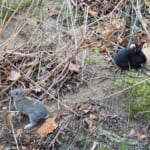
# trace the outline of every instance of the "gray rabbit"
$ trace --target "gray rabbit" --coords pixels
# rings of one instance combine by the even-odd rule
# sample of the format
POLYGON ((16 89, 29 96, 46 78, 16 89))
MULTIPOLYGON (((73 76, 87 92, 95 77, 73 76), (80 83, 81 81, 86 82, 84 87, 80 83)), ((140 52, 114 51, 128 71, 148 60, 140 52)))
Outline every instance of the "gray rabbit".
POLYGON ((14 101, 14 105, 17 111, 19 111, 19 116, 20 114, 24 114, 28 115, 30 123, 25 126, 24 129, 29 129, 36 125, 37 124, 39 120, 44 119, 46 119, 50 117, 49 113, 46 107, 43 103, 38 100, 33 99, 31 100, 27 97, 25 95, 24 91, 21 89, 15 89, 11 91, 11 95, 14 101))

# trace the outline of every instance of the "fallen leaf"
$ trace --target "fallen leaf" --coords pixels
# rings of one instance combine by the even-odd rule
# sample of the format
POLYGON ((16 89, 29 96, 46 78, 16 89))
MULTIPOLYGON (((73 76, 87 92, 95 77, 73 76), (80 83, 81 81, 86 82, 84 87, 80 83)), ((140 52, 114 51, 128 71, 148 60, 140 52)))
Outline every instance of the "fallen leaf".
POLYGON ((84 113, 87 113, 91 110, 86 109, 83 110, 84 113))
POLYGON ((14 68, 10 67, 8 67, 7 70, 9 71, 9 75, 7 79, 13 81, 17 80, 21 75, 20 76, 20 72, 17 72, 14 68))
POLYGON ((12 67, 7 67, 7 71, 11 71, 15 69, 12 67))
POLYGON ((42 137, 46 136, 48 133, 52 133, 58 126, 55 121, 56 118, 48 118, 45 122, 37 131, 38 134, 42 137))
POLYGON ((141 141, 147 138, 147 135, 146 134, 142 134, 139 132, 137 132, 136 135, 139 141, 140 140, 141 141))
POLYGON ((136 134, 136 133, 135 129, 131 129, 130 134, 129 132, 129 136, 135 136, 136 134))
POLYGON ((29 148, 24 146, 22 146, 22 150, 29 150, 29 148))
POLYGON ((82 67, 78 64, 70 62, 69 67, 69 69, 70 71, 79 72, 79 69, 82 67))
POLYGON ((101 48, 99 52, 102 53, 107 52, 107 49, 106 48, 102 48, 102 50, 101 48))
POLYGON ((147 41, 142 41, 142 40, 138 43, 141 43, 139 44, 143 46, 146 42, 147 41))
POLYGON ((57 16, 58 14, 58 12, 56 11, 54 12, 52 12, 48 14, 48 17, 57 16))
POLYGON ((86 122, 88 126, 88 130, 86 131, 89 131, 91 133, 96 129, 96 125, 94 121, 90 120, 87 118, 85 118, 84 120, 85 124, 86 122))
POLYGON ((138 126, 137 130, 136 135, 139 141, 140 139, 140 141, 143 140, 148 137, 148 133, 147 135, 149 127, 149 125, 148 124, 142 124, 138 126))
POLYGON ((20 135, 20 138, 23 143, 28 144, 32 141, 32 140, 31 136, 27 135, 20 135))
POLYGON ((89 11, 88 14, 93 17, 97 17, 98 16, 98 12, 94 11, 89 11))
POLYGON ((17 135, 17 137, 22 134, 20 133, 23 133, 23 129, 17 129, 16 137, 17 135))
POLYGON ((91 114, 90 112, 90 119, 97 120, 98 119, 98 115, 96 114, 91 114))
POLYGON ((107 116, 111 114, 110 111, 102 109, 100 113, 102 116, 107 116))

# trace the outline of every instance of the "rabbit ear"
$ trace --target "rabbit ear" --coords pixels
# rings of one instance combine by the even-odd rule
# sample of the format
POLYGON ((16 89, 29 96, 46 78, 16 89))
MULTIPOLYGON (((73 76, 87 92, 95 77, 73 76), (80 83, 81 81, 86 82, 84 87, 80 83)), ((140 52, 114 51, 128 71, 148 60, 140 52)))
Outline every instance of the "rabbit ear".
POLYGON ((137 44, 138 43, 135 43, 135 47, 132 48, 134 52, 135 53, 137 53, 141 52, 142 48, 142 46, 137 44))

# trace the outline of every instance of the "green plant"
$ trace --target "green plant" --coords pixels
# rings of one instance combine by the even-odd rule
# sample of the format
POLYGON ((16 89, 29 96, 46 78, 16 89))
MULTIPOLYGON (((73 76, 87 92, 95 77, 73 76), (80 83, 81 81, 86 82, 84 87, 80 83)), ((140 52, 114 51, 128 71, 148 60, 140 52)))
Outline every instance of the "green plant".
POLYGON ((150 84, 150 78, 142 77, 138 77, 138 75, 134 73, 129 73, 126 75, 122 75, 119 80, 118 80, 114 83, 113 88, 115 90, 122 89, 126 89, 125 92, 126 95, 128 100, 129 100, 129 103, 126 102, 124 105, 124 110, 127 111, 129 110, 129 106, 130 108, 130 117, 136 119, 138 114, 143 114, 144 112, 144 118, 148 120, 150 120, 150 112, 148 111, 150 107, 150 92, 149 88, 150 84))
POLYGON ((128 148, 126 146, 125 142, 122 142, 121 145, 121 150, 128 150, 128 148))
POLYGON ((84 146, 88 144, 87 143, 88 133, 84 132, 81 132, 81 133, 75 141, 77 142, 75 142, 77 147, 81 148, 86 147, 84 146))
POLYGON ((86 63, 90 64, 88 65, 96 64, 100 64, 100 60, 97 58, 89 57, 91 58, 86 58, 86 63))
POLYGON ((66 20, 72 15, 74 15, 72 14, 74 13, 69 10, 63 10, 60 16, 61 16, 62 20, 66 20))
MULTIPOLYGON (((21 1, 19 0, 0 0, 1 8, 1 21, 0 19, 1 23, 1 25, 3 21, 7 21, 13 13, 18 6, 21 1)), ((30 6, 33 1, 34 0, 24 0, 24 2, 23 0, 19 9, 20 10, 24 8, 25 7, 26 7, 30 6)))

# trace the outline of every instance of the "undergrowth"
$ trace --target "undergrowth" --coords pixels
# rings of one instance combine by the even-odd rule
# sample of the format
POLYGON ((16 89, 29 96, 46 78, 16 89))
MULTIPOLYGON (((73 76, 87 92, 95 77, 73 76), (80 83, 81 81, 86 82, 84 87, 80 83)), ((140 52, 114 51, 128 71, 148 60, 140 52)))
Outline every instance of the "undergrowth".
POLYGON ((6 23, 6 22, 13 14, 17 9, 17 8, 19 5, 20 3, 20 6, 18 10, 19 10, 23 11, 24 9, 25 8, 31 5, 34 0, 21 0, 23 1, 15 0, 10 1, 8 0, 0 0, 1 9, 0 14, 1 16, 0 21, 0 25, 2 25, 6 23))
POLYGON ((144 117, 145 119, 149 121, 150 119, 150 114, 149 110, 150 106, 150 92, 149 88, 150 84, 150 80, 149 77, 139 76, 135 73, 130 73, 132 72, 128 73, 126 74, 128 75, 121 75, 119 79, 114 83, 113 88, 115 90, 119 90, 126 89, 125 92, 126 99, 129 100, 129 104, 127 100, 125 104, 124 105, 124 109, 125 111, 129 111, 130 109, 130 117, 136 119, 140 116, 144 117))

